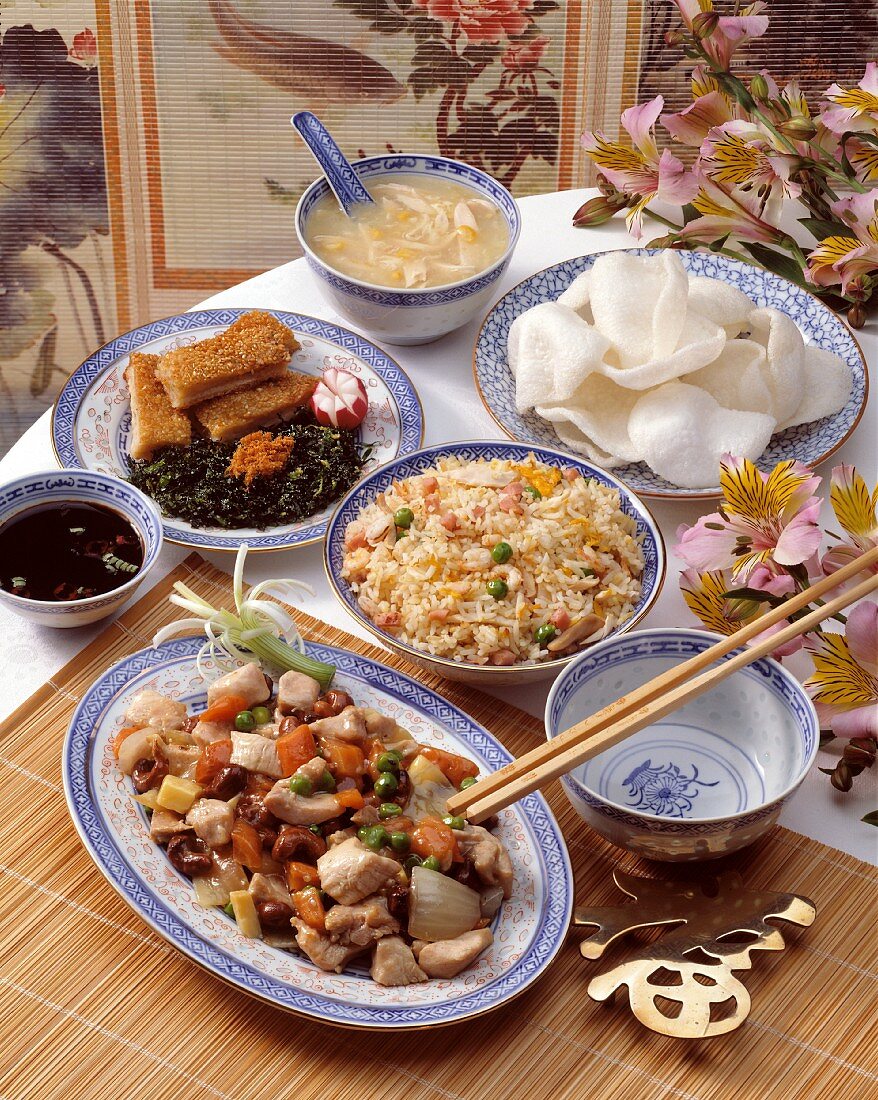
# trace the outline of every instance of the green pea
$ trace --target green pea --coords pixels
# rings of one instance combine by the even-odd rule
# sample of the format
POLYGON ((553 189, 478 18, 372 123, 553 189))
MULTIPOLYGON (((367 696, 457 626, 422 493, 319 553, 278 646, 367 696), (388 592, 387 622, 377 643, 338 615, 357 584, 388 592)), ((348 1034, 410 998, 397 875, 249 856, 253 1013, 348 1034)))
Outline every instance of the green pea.
POLYGON ((395 529, 396 539, 397 541, 407 536, 409 531, 405 528, 398 527, 395 529))
POLYGON ((362 842, 373 851, 377 851, 389 841, 389 835, 386 829, 381 825, 375 825, 367 829, 367 833, 362 842))
POLYGON ((448 815, 442 818, 444 823, 453 830, 461 830, 465 828, 466 822, 462 816, 456 815, 448 815))
POLYGON ((363 826, 358 829, 357 834, 358 839, 364 844, 366 844, 368 835, 370 834, 371 826, 363 826))
POLYGON ((379 816, 382 820, 393 817, 400 816, 402 812, 402 807, 398 804, 394 802, 384 802, 379 807, 379 816))
POLYGON ((398 788, 398 780, 394 774, 390 772, 382 772, 376 780, 374 784, 374 793, 383 799, 392 797, 396 792, 398 788))
POLYGON ((320 825, 316 824, 313 824, 307 827, 315 836, 322 837, 322 830, 320 825))
POLYGON ((234 724, 237 731, 244 732, 250 732, 256 727, 257 722, 255 717, 251 710, 245 710, 238 713, 235 717, 234 724))
POLYGON ((556 628, 551 624, 546 623, 540 626, 536 631, 534 637, 538 645, 542 647, 547 645, 555 636, 557 632, 556 628))
POLYGON ((506 582, 501 579, 493 579, 487 582, 486 588, 489 595, 498 600, 504 598, 508 592, 508 586, 506 582))
POLYGON ((330 771, 326 768, 318 783, 317 790, 324 792, 329 792, 334 791, 336 787, 336 783, 334 778, 330 771))
POLYGON ((410 876, 413 869, 417 866, 421 866, 423 862, 421 858, 417 854, 412 854, 407 857, 403 864, 406 873, 410 876))
POLYGON ((512 556, 513 552, 512 548, 508 543, 501 541, 494 546, 491 552, 492 559, 498 564, 505 564, 512 556))
POLYGON ((583 578, 589 578, 596 577, 596 571, 591 568, 584 568, 581 570, 583 578))
POLYGON ((459 790, 464 790, 472 786, 477 782, 477 778, 473 776, 466 776, 461 782, 459 786, 459 790))
POLYGON ((542 498, 542 494, 539 489, 532 485, 526 485, 524 488, 524 492, 529 494, 534 501, 542 498))
POLYGON ((400 507, 394 514, 394 522, 397 527, 405 529, 410 527, 414 519, 414 515, 411 509, 407 507, 400 507))
POLYGON ((435 871, 441 871, 441 865, 437 857, 432 855, 423 860, 422 866, 427 869, 435 871))
POLYGON ((223 912, 230 917, 234 917, 234 909, 232 903, 228 901, 223 907, 223 912))
POLYGON ((376 762, 377 770, 383 773, 388 772, 396 772, 399 767, 399 760, 395 754, 388 752, 384 752, 378 758, 376 762))
POLYGON ((292 793, 304 797, 312 796, 313 790, 313 783, 306 775, 293 775, 289 781, 289 788, 292 793))
POLYGON ((410 846, 410 839, 407 833, 403 832, 394 832, 390 834, 390 844, 393 849, 398 852, 406 852, 410 846))
POLYGON ((269 723, 272 718, 271 711, 266 706, 258 706, 253 708, 252 709, 252 715, 257 725, 263 725, 269 723))

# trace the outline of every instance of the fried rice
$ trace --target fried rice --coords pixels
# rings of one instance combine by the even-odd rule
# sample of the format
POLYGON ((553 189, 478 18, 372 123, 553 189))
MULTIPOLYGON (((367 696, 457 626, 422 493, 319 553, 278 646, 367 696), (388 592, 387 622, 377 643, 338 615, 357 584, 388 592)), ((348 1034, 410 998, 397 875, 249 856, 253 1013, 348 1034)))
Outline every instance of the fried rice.
POLYGON ((577 469, 545 465, 531 455, 522 463, 496 459, 469 462, 448 456, 420 475, 395 482, 359 513, 346 529, 342 577, 350 584, 365 615, 400 641, 433 656, 476 665, 507 665, 553 659, 597 640, 631 617, 639 600, 644 559, 634 519, 621 510, 619 492, 581 474, 577 469))

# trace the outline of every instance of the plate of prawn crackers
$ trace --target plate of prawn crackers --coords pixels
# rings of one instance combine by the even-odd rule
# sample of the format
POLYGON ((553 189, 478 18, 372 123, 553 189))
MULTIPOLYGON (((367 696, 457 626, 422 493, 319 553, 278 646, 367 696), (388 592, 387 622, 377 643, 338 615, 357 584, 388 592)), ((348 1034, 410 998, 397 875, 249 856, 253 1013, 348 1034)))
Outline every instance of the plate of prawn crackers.
POLYGON ((165 537, 173 542, 206 550, 235 550, 244 542, 253 550, 279 550, 320 540, 335 502, 373 468, 418 449, 423 439, 423 410, 406 373, 382 350, 354 332, 308 315, 273 310, 203 309, 161 319, 121 335, 98 350, 71 375, 58 398, 52 414, 53 447, 62 466, 96 471, 127 479, 155 500, 162 513, 165 537))
POLYGON ((856 340, 841 319, 805 289, 760 268, 714 253, 627 249, 571 259, 539 271, 510 290, 491 310, 475 342, 474 375, 483 402, 502 429, 516 441, 572 451, 609 470, 644 497, 720 497, 720 458, 724 452, 743 455, 768 472, 780 461, 797 460, 811 467, 829 457, 853 432, 865 406, 868 389, 866 363, 856 340))

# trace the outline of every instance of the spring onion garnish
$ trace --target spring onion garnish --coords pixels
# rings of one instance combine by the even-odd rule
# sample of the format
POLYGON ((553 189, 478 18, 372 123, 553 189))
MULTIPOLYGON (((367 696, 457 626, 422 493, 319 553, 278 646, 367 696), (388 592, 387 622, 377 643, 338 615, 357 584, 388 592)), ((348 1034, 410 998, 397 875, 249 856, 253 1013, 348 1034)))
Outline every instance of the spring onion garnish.
POLYGON ((102 560, 105 564, 106 568, 111 572, 123 572, 133 574, 138 571, 138 566, 128 562, 110 552, 102 554, 102 560))
POLYGON ((194 628, 204 631, 207 640, 197 656, 197 668, 203 673, 202 662, 210 657, 219 667, 234 667, 235 662, 261 660, 282 671, 293 670, 314 677, 325 690, 334 678, 335 666, 312 659, 304 653, 304 642, 291 615, 275 602, 261 598, 266 594, 291 603, 291 596, 302 591, 313 594, 313 589, 303 582, 287 578, 266 580, 252 587, 245 598, 243 576, 247 546, 242 544, 237 553, 233 577, 233 591, 236 613, 213 606, 180 581, 175 582, 170 602, 188 611, 191 615, 158 630, 152 642, 156 647, 169 638, 194 628))

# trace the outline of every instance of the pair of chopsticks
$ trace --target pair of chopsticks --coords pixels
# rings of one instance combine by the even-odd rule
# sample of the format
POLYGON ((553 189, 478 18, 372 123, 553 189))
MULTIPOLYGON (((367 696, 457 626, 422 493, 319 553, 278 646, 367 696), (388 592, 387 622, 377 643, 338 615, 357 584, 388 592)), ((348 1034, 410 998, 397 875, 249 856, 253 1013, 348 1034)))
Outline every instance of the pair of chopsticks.
POLYGON ((465 816, 475 824, 596 756, 706 692, 738 670, 762 658, 878 589, 878 573, 713 668, 715 662, 866 570, 878 564, 878 546, 830 576, 824 578, 701 653, 662 674, 493 773, 448 799, 448 813, 465 816))

